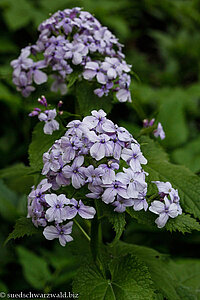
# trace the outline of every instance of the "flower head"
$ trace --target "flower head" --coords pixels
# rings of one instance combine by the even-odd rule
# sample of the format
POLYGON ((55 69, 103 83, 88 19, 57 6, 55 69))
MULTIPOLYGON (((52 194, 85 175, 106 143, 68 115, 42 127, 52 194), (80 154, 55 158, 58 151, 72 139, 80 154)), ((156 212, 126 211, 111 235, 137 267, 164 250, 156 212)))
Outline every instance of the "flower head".
MULTIPOLYGON (((43 168, 42 173, 47 179, 42 182, 42 186, 33 189, 29 196, 29 216, 33 218, 35 226, 47 226, 44 231, 44 235, 48 239, 58 238, 63 246, 72 239, 66 231, 65 233, 66 220, 73 219, 78 215, 82 218, 86 219, 90 219, 94 218, 96 211, 93 205, 87 205, 84 203, 85 199, 92 201, 97 198, 107 204, 113 204, 115 213, 121 213, 125 211, 127 206, 137 210, 146 208, 145 198, 147 186, 145 180, 146 174, 142 168, 142 164, 147 162, 143 155, 137 142, 129 132, 124 127, 119 127, 106 117, 106 113, 100 109, 99 111, 93 110, 91 116, 84 117, 83 121, 75 120, 70 122, 67 126, 66 133, 60 139, 55 141, 51 148, 43 155, 43 168), (76 195, 77 189, 82 189, 81 198, 82 200, 69 197, 68 193, 76 195), (40 195, 43 200, 39 202, 35 196, 38 192, 37 189, 41 189, 40 195), (67 195, 63 194, 59 194, 59 189, 69 186, 66 190, 67 195), (135 168, 131 160, 136 159, 133 154, 136 152, 138 161, 135 168), (125 164, 128 168, 122 168, 125 164)), ((45 114, 40 113, 40 118, 45 121, 49 117, 45 114)), ((176 199, 176 193, 172 196, 176 199)))
POLYGON ((99 21, 94 16, 88 12, 83 11, 79 8, 72 8, 54 13, 51 17, 40 24, 39 29, 40 34, 38 39, 34 45, 23 48, 19 57, 11 62, 13 69, 13 82, 26 98, 35 89, 33 84, 40 85, 47 81, 49 74, 54 80, 51 86, 51 90, 55 92, 59 91, 64 95, 67 91, 68 76, 73 72, 75 67, 79 65, 80 73, 80 78, 95 82, 97 87, 93 92, 99 97, 106 96, 110 93, 116 93, 117 99, 121 102, 131 101, 131 97, 129 89, 130 83, 130 74, 131 66, 126 63, 122 50, 122 46, 108 28, 101 25, 99 21), (94 59, 94 54, 97 54, 98 59, 94 59), (43 58, 39 61, 40 53, 43 58), (34 56, 34 61, 30 56, 34 56))
POLYGON ((149 208, 150 211, 154 213, 159 215, 159 216, 155 221, 156 225, 157 224, 158 228, 160 228, 164 227, 169 218, 169 217, 174 218, 183 213, 179 202, 180 199, 178 195, 178 191, 173 188, 170 182, 167 182, 153 181, 157 186, 159 193, 160 197, 160 201, 156 200, 152 202, 150 207, 149 208))

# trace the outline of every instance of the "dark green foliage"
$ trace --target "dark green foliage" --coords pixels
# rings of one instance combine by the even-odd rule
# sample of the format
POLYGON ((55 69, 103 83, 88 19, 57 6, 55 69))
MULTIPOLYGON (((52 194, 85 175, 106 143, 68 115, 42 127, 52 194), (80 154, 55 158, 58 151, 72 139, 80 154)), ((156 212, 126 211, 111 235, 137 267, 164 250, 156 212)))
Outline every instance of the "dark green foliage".
POLYGON ((157 145, 153 146, 153 141, 147 139, 146 144, 142 145, 142 150, 144 154, 148 161, 148 165, 143 168, 149 173, 149 180, 153 181, 158 180, 171 183, 173 187, 178 189, 181 201, 181 204, 185 211, 192 214, 196 217, 200 218, 200 178, 189 170, 183 166, 179 166, 162 159, 164 157, 161 150, 156 153, 156 146, 157 145))
POLYGON ((33 185, 35 172, 31 167, 28 167, 21 163, 19 163, 7 168, 3 169, 0 170, 0 178, 2 178, 7 185, 9 187, 13 190, 19 193, 26 193, 26 194, 30 191, 30 187, 33 185))
POLYGON ((18 245, 17 249, 17 253, 19 257, 19 260, 22 266, 24 275, 26 279, 32 287, 38 290, 43 290, 48 282, 49 282, 51 278, 51 274, 46 261, 37 255, 30 251, 18 245))
POLYGON ((55 141, 57 139, 64 135, 65 131, 64 127, 60 124, 60 128, 61 127, 58 131, 54 131, 52 135, 45 135, 43 131, 44 124, 43 125, 43 122, 37 124, 33 132, 33 134, 32 141, 29 148, 29 156, 30 166, 36 170, 36 171, 40 171, 41 170, 43 166, 43 162, 42 158, 44 153, 48 151, 55 141))
POLYGON ((111 224, 115 232, 116 233, 115 238, 112 243, 112 245, 119 240, 125 228, 126 223, 125 218, 125 213, 118 213, 114 212, 114 211, 113 207, 110 207, 110 206, 103 203, 101 205, 102 215, 107 218, 108 218, 108 220, 111 224))
POLYGON ((31 220, 31 219, 24 217, 20 217, 22 218, 18 219, 14 227, 14 229, 9 235, 5 242, 6 245, 11 239, 15 239, 24 237, 25 235, 30 236, 39 232, 33 224, 31 220))
MULTIPOLYGON (((6 247, 0 247, 0 292, 31 291, 40 291, 45 293, 59 291, 67 292, 72 290, 72 280, 74 293, 80 293, 79 299, 116 299, 195 300, 200 299, 200 262, 199 258, 200 244, 199 232, 200 204, 200 139, 199 135, 200 103, 199 51, 200 13, 198 0, 163 0, 138 1, 124 0, 35 0, 0 0, 0 21, 1 25, 0 50, 1 57, 0 62, 0 112, 1 116, 0 149, 0 214, 1 220, 0 243, 6 247), (72 236, 75 240, 64 248, 60 246, 58 240, 46 241, 40 232, 27 217, 27 196, 32 186, 38 183, 43 165, 42 156, 64 132, 68 119, 80 119, 92 110, 104 109, 112 120, 119 125, 126 127, 141 144, 142 150, 149 162, 145 169, 149 174, 147 199, 150 205, 152 194, 156 195, 157 189, 151 180, 170 181, 174 187, 178 188, 184 213, 174 219, 169 219, 164 229, 158 229, 155 224, 156 215, 149 212, 137 212, 128 207, 126 215, 113 212, 114 207, 102 204, 98 222, 103 224, 104 245, 101 244, 101 238, 97 237, 98 252, 94 263, 89 242, 74 223, 72 236), (76 6, 80 6, 94 14, 103 24, 111 29, 125 46, 126 60, 133 65, 132 84, 133 103, 129 104, 114 104, 113 96, 97 98, 92 91, 99 86, 87 81, 79 82, 78 69, 68 77, 68 94, 64 96, 50 92, 50 85, 41 85, 33 95, 25 99, 16 91, 12 81, 10 61, 18 56, 22 47, 35 42, 39 23, 57 10, 76 6), (43 130, 44 123, 37 124, 36 118, 29 119, 28 114, 37 105, 37 100, 43 93, 50 104, 55 105, 62 99, 64 113, 60 122, 61 130, 54 132, 52 136, 44 135, 43 130), (154 118, 162 124, 166 133, 166 139, 162 141, 153 137, 153 128, 142 130, 142 120, 154 118), (27 153, 29 144, 29 162, 27 153), (32 237, 22 239, 25 235, 32 237), (34 129, 31 143, 31 135, 34 129)), ((86 232, 91 235, 91 226, 89 221, 78 220, 86 232)), ((68 188, 61 191, 71 197, 73 191, 68 188)), ((82 188, 76 195, 78 199, 82 199, 83 193, 82 188)), ((93 200, 87 200, 88 205, 93 205, 93 200)))
POLYGON ((109 113, 111 109, 112 105, 112 98, 110 95, 106 97, 107 96, 104 96, 100 98, 94 94, 94 89, 98 87, 89 82, 84 80, 76 85, 76 93, 78 101, 78 105, 80 113, 84 116, 88 115, 91 111, 95 109, 97 110, 102 109, 107 113, 109 113))
POLYGON ((107 300, 112 300, 119 299, 123 300, 128 299, 147 299, 149 300, 154 299, 154 289, 152 281, 147 267, 136 257, 132 255, 128 255, 121 257, 117 258, 110 261, 109 269, 111 278, 104 278, 104 277, 94 264, 86 264, 80 268, 77 274, 77 278, 74 282, 73 289, 76 292, 80 293, 80 299, 84 300, 88 299, 107 300))

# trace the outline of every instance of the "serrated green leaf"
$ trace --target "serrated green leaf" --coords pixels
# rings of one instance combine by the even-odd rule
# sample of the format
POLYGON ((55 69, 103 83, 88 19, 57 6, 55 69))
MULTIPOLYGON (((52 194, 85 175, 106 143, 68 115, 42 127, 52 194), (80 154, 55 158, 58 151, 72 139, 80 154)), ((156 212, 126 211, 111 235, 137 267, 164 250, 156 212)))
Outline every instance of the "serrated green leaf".
POLYGON ((85 116, 90 114, 92 110, 97 110, 102 109, 107 113, 109 113, 112 107, 112 98, 109 96, 105 96, 101 97, 101 98, 94 94, 94 89, 96 89, 96 86, 92 83, 84 80, 84 81, 77 83, 76 88, 76 94, 77 96, 80 113, 85 116))
POLYGON ((111 278, 108 279, 103 277, 103 276, 94 264, 86 264, 80 268, 78 272, 77 277, 73 284, 73 288, 74 292, 79 293, 79 300, 114 300, 118 299, 123 300, 149 300, 154 299, 154 287, 147 267, 141 260, 136 257, 132 255, 127 255, 117 258, 113 259, 110 264, 110 270, 111 278))
POLYGON ((116 234, 114 239, 112 243, 112 245, 117 241, 119 240, 124 230, 126 223, 125 217, 125 213, 118 213, 113 210, 113 207, 110 206, 103 203, 101 205, 103 214, 108 218, 108 221, 112 224, 114 231, 115 229, 116 234))
POLYGON ((34 288, 38 290, 43 290, 48 281, 51 279, 51 274, 46 261, 32 252, 20 246, 21 247, 17 247, 17 251, 21 265, 22 265, 24 276, 28 283, 34 288))
MULTIPOLYGON (((181 213, 183 214, 173 219, 171 218, 170 217, 166 224, 164 228, 165 229, 171 232, 176 231, 178 231, 182 233, 190 233, 194 230, 196 230, 200 231, 200 224, 193 218, 188 214, 187 214, 181 213)), ((144 224, 151 228, 155 228, 155 220, 157 216, 148 211, 147 212, 143 211, 134 211, 133 208, 127 208, 126 210, 130 216, 137 220, 139 224, 144 224)))
POLYGON ((166 224, 165 228, 170 231, 178 231, 184 233, 190 233, 193 231, 191 230, 196 230, 200 231, 200 224, 193 218, 188 214, 187 214, 181 213, 183 214, 173 219, 171 217, 166 224))
POLYGON ((53 145, 53 143, 63 135, 64 135, 65 129, 60 123, 60 129, 56 131, 54 131, 52 135, 48 135, 44 134, 43 130, 44 124, 45 123, 41 122, 36 125, 36 126, 33 132, 32 141, 29 147, 29 156, 30 166, 34 168, 33 169, 37 170, 41 170, 43 166, 43 162, 42 158, 44 153, 53 145))
POLYGON ((155 144, 152 149, 152 140, 151 142, 141 145, 142 151, 144 155, 148 160, 148 164, 143 169, 149 173, 149 180, 153 181, 158 180, 166 182, 170 182, 174 188, 178 189, 179 194, 180 198, 181 207, 187 212, 192 214, 196 217, 200 218, 200 178, 189 170, 183 166, 180 166, 172 164, 171 163, 161 159, 161 157, 156 155, 156 150, 157 148, 155 144))
POLYGON ((119 240, 124 230, 126 223, 125 219, 125 215, 124 213, 120 213, 116 214, 116 211, 114 216, 114 214, 109 217, 109 222, 111 222, 116 233, 115 238, 112 243, 113 244, 118 240, 119 240))
POLYGON ((164 255, 153 249, 146 247, 135 245, 129 244, 119 241, 115 246, 114 250, 117 255, 131 253, 137 257, 146 264, 154 284, 158 290, 160 292, 169 300, 181 300, 176 290, 178 284, 178 280, 176 280, 175 274, 171 271, 170 266, 170 262, 168 258, 164 255))
POLYGON ((25 217, 21 217, 21 218, 17 220, 13 230, 9 235, 4 244, 5 246, 11 239, 15 239, 20 238, 26 236, 24 235, 30 236, 38 233, 38 229, 34 226, 31 220, 25 217))
POLYGON ((126 211, 130 216, 138 221, 138 223, 147 225, 149 227, 155 227, 155 215, 150 212, 151 211, 147 211, 145 212, 144 210, 138 211, 134 211, 132 207, 131 208, 127 207, 129 208, 126 208, 126 211))

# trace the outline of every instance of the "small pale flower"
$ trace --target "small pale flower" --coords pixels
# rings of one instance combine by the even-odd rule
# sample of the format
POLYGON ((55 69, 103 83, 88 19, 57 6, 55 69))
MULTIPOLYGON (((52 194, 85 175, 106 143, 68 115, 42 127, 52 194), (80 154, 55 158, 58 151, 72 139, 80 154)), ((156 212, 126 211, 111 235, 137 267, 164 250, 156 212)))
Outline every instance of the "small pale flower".
POLYGON ((67 244, 65 243, 72 241, 73 239, 70 235, 72 231, 72 229, 73 221, 69 222, 65 225, 60 225, 52 226, 54 225, 48 226, 44 229, 43 234, 47 240, 52 240, 56 238, 58 238, 61 245, 64 246, 67 244))

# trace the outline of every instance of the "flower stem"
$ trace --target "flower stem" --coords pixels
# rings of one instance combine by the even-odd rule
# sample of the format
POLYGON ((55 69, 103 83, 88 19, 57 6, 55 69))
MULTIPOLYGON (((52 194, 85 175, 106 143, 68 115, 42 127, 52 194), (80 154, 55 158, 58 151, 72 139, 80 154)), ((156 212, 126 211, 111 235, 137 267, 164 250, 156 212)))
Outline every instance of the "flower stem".
POLYGON ((82 227, 77 221, 78 220, 73 219, 75 220, 73 220, 78 227, 88 240, 90 243, 91 239, 82 227))

